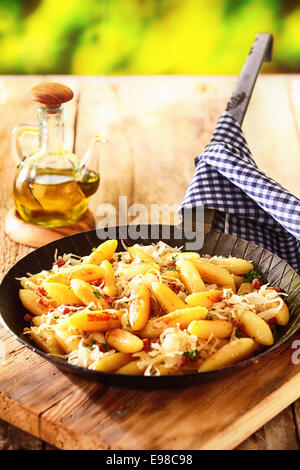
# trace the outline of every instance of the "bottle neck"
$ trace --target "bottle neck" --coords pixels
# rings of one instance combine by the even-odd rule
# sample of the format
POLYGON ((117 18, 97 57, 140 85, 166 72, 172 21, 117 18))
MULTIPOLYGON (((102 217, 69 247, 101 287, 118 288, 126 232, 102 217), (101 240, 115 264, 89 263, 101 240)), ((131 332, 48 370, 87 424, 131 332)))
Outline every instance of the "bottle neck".
POLYGON ((40 149, 43 154, 57 154, 62 152, 64 145, 64 135, 63 112, 63 106, 58 107, 53 109, 41 106, 38 108, 40 131, 40 149))

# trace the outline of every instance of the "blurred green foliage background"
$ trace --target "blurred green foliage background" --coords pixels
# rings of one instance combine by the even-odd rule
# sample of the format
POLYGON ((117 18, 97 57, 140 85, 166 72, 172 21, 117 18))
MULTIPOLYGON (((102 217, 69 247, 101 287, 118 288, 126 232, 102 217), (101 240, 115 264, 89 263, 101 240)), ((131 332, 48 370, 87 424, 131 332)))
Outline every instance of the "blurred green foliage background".
POLYGON ((0 74, 103 74, 107 75, 134 74, 238 74, 255 35, 259 32, 272 32, 275 38, 274 57, 272 62, 266 65, 264 70, 270 72, 300 72, 300 2, 288 0, 83 0, 0 0, 0 74))

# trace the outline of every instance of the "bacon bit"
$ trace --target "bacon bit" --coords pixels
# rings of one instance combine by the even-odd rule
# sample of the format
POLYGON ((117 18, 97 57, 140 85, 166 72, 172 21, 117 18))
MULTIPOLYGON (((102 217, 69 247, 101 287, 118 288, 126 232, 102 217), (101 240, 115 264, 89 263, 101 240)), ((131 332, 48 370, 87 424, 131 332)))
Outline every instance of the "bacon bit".
POLYGON ((71 312, 71 309, 67 307, 65 307, 62 311, 61 313, 63 314, 67 314, 71 312))
POLYGON ((177 366, 180 368, 187 364, 188 360, 188 357, 186 356, 182 356, 177 363, 177 366))
POLYGON ((46 290, 42 287, 38 287, 37 292, 39 295, 46 296, 47 294, 46 290))
POLYGON ((278 293, 282 292, 282 288, 278 287, 275 287, 274 290, 278 293))
POLYGON ((113 258, 112 258, 108 261, 112 264, 115 262, 113 258))
POLYGON ((232 317, 231 322, 233 325, 235 327, 239 329, 240 329, 244 326, 243 325, 238 319, 234 318, 233 319, 232 317))
POLYGON ((252 286, 256 289, 260 289, 262 285, 262 282, 258 279, 257 278, 252 281, 252 286))
POLYGON ((61 267, 67 262, 61 257, 60 256, 54 264, 53 262, 53 266, 56 265, 59 267, 61 267))
POLYGON ((276 318, 274 317, 273 317, 268 320, 267 321, 267 322, 271 329, 274 329, 277 324, 276 318))
POLYGON ((104 352, 108 351, 107 350, 107 348, 104 348, 102 344, 98 343, 95 345, 98 347, 99 351, 104 352))
POLYGON ((103 280, 102 279, 98 279, 98 280, 89 281, 89 284, 92 285, 102 288, 106 285, 105 284, 103 280))
POLYGON ((168 282, 169 286, 173 292, 174 291, 177 295, 179 293, 181 289, 180 286, 179 286, 174 282, 169 282, 169 284, 168 282))
POLYGON ((211 255, 207 254, 203 257, 206 259, 211 259, 211 255))
POLYGON ((25 322, 30 323, 32 322, 33 316, 29 314, 25 314, 24 318, 25 322))
POLYGON ((132 260, 130 259, 126 259, 122 261, 126 264, 131 264, 132 262, 132 260))
POLYGON ((247 335, 245 329, 244 325, 238 320, 236 318, 232 318, 231 321, 231 322, 235 328, 236 327, 243 335, 247 335))
POLYGON ((115 301, 119 299, 119 297, 115 296, 117 297, 107 296, 109 295, 104 295, 104 300, 108 302, 109 304, 113 304, 115 301))
POLYGON ((171 262, 166 265, 168 269, 169 268, 173 268, 175 271, 176 267, 176 262, 173 261, 171 262))
POLYGON ((149 339, 147 338, 145 338, 142 340, 144 345, 144 350, 145 352, 149 352, 151 349, 151 343, 149 339))
POLYGON ((37 303, 47 308, 49 306, 49 302, 45 299, 46 298, 40 297, 38 301, 37 299, 37 303))
POLYGON ((110 312, 103 311, 101 314, 92 313, 88 313, 87 316, 87 320, 90 321, 105 321, 113 319, 117 319, 116 315, 114 313, 110 312))

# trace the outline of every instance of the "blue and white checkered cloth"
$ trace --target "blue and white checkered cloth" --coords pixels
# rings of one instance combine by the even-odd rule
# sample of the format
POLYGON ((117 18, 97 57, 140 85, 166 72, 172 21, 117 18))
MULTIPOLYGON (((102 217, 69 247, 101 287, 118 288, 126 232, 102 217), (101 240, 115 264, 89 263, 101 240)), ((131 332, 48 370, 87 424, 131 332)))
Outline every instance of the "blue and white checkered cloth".
POLYGON ((211 141, 202 154, 195 158, 196 171, 179 210, 181 216, 183 208, 193 208, 200 205, 217 211, 215 215, 212 229, 239 237, 255 243, 271 251, 290 264, 300 274, 300 200, 291 194, 279 184, 260 171, 255 163, 239 125, 230 113, 226 112, 221 115, 211 141))

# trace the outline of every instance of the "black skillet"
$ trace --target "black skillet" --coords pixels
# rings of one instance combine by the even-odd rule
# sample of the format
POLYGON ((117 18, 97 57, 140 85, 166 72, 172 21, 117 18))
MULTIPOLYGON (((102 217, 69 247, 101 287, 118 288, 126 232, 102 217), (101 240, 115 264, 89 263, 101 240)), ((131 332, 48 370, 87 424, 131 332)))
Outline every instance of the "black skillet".
MULTIPOLYGON (((45 269, 51 269, 56 248, 60 256, 66 253, 73 253, 82 256, 88 255, 93 247, 97 246, 104 240, 108 238, 107 229, 98 229, 72 235, 46 245, 34 251, 23 258, 12 267, 4 278, 0 286, 0 304, 1 318, 5 328, 20 342, 56 365, 59 369, 108 386, 148 389, 171 388, 186 387, 221 378, 231 374, 254 361, 258 361, 285 343, 299 329, 300 319, 300 278, 294 270, 285 262, 267 250, 249 242, 236 237, 215 232, 210 232, 205 236, 203 248, 198 252, 213 255, 234 256, 253 261, 255 268, 262 274, 264 281, 272 285, 281 287, 288 295, 286 299, 290 312, 290 321, 287 326, 279 328, 274 345, 253 358, 241 362, 217 371, 169 376, 132 376, 96 371, 73 365, 47 355, 38 348, 23 331, 25 325, 24 316, 26 312, 19 299, 18 294, 20 283, 16 279, 25 275, 29 272, 33 274, 45 269)), ((272 42, 272 36, 265 35, 258 35, 244 66, 238 83, 227 108, 241 124, 243 119, 259 69, 264 58, 268 56, 272 42)), ((136 232, 141 230, 149 235, 141 240, 132 239, 128 234, 128 226, 116 227, 116 234, 114 238, 119 240, 118 250, 123 252, 122 239, 128 247, 138 242, 145 245, 162 240, 170 245, 185 248, 186 244, 190 240, 180 226, 163 226, 146 225, 136 227, 136 232), (150 238, 153 232, 158 231, 158 238, 150 238), (162 235, 169 232, 167 239, 162 235)))

